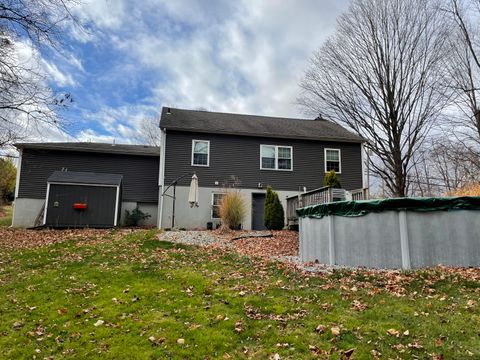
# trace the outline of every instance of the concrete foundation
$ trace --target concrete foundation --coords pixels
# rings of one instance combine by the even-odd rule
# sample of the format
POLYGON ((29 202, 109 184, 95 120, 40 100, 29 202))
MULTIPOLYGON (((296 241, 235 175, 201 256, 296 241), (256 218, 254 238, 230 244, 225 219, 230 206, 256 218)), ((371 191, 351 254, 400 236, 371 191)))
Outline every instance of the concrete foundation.
POLYGON ((480 266, 480 210, 456 210, 452 211, 418 212, 388 211, 356 217, 328 216, 321 218, 299 218, 300 242, 300 257, 303 262, 316 261, 327 264, 354 267, 389 268, 401 268, 406 269, 427 267, 441 264, 449 266, 480 266))
POLYGON ((43 199, 16 198, 14 204, 13 210, 12 227, 33 227, 36 219, 40 213, 45 204, 45 200, 43 199))
MULTIPOLYGON (((208 222, 220 223, 220 219, 212 219, 212 199, 213 193, 224 193, 224 189, 220 188, 207 188, 203 187, 199 188, 199 207, 194 208, 190 208, 188 201, 189 187, 179 186, 176 189, 175 218, 175 227, 189 229, 205 229, 208 222)), ((252 226, 252 193, 265 193, 266 189, 238 189, 245 200, 246 210, 247 210, 245 218, 242 224, 242 228, 250 230, 252 226)), ((161 225, 162 228, 172 228, 172 216, 173 198, 164 195, 163 204, 163 211, 161 225)), ((286 210, 286 197, 299 194, 294 191, 277 191, 283 206, 286 210)), ((173 195, 173 190, 171 187, 166 194, 173 195)))
POLYGON ((121 211, 120 224, 123 225, 125 224, 125 210, 131 211, 136 208, 137 204, 139 208, 142 212, 151 216, 151 217, 143 221, 140 225, 151 226, 157 226, 158 209, 158 205, 155 203, 148 203, 126 202, 122 202, 121 211))

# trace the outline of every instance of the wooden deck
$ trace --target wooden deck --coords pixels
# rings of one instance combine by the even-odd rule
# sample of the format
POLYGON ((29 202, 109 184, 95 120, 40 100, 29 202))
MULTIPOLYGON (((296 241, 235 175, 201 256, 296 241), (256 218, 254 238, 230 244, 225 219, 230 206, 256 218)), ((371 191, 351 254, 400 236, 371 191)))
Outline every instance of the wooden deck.
POLYGON ((336 201, 351 200, 364 200, 368 199, 368 188, 359 189, 348 191, 344 189, 337 189, 330 187, 324 187, 305 192, 298 195, 287 198, 287 209, 286 213, 287 217, 287 222, 289 226, 297 224, 298 220, 296 209, 313 205, 336 201))

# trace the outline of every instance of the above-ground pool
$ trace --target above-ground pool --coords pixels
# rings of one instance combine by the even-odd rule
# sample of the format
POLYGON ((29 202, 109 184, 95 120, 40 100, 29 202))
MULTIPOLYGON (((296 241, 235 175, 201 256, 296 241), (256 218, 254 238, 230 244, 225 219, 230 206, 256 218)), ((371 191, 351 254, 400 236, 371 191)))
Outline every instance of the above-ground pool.
POLYGON ((317 261, 325 264, 355 267, 388 268, 401 268, 406 269, 426 267, 439 265, 469 267, 480 267, 480 197, 453 197, 451 198, 400 198, 380 200, 346 201, 327 203, 298 209, 300 240, 300 257, 303 262, 317 261))

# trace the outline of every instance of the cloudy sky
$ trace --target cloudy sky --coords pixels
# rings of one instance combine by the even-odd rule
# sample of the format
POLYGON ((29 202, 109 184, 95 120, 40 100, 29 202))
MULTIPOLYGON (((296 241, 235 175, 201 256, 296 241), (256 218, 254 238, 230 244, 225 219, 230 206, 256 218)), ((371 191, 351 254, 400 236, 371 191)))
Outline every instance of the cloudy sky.
POLYGON ((50 85, 55 91, 71 93, 75 101, 64 115, 69 122, 67 130, 70 135, 46 133, 45 137, 52 140, 76 139, 82 141, 135 142, 137 138, 141 119, 157 117, 162 106, 281 116, 302 117, 301 109, 294 103, 299 91, 298 84, 312 54, 334 30, 336 17, 348 7, 348 1, 315 0, 309 1, 257 0, 245 1, 187 0, 183 1, 153 0, 132 1, 122 0, 84 0, 72 11, 85 26, 86 31, 70 28, 66 30, 63 56, 53 54, 43 55, 43 67, 48 74, 50 85))

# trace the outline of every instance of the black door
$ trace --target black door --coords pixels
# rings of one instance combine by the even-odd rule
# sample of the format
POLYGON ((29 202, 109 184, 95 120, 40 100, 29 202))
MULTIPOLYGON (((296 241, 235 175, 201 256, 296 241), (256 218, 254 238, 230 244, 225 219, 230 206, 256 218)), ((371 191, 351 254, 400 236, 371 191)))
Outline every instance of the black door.
POLYGON ((265 198, 265 194, 261 193, 252 193, 252 230, 266 230, 264 223, 264 214, 265 198))
POLYGON ((96 186, 52 184, 51 183, 47 207, 47 212, 46 225, 53 227, 113 227, 114 223, 117 187, 96 186), (72 205, 76 203, 86 204, 86 209, 75 209, 72 205))

